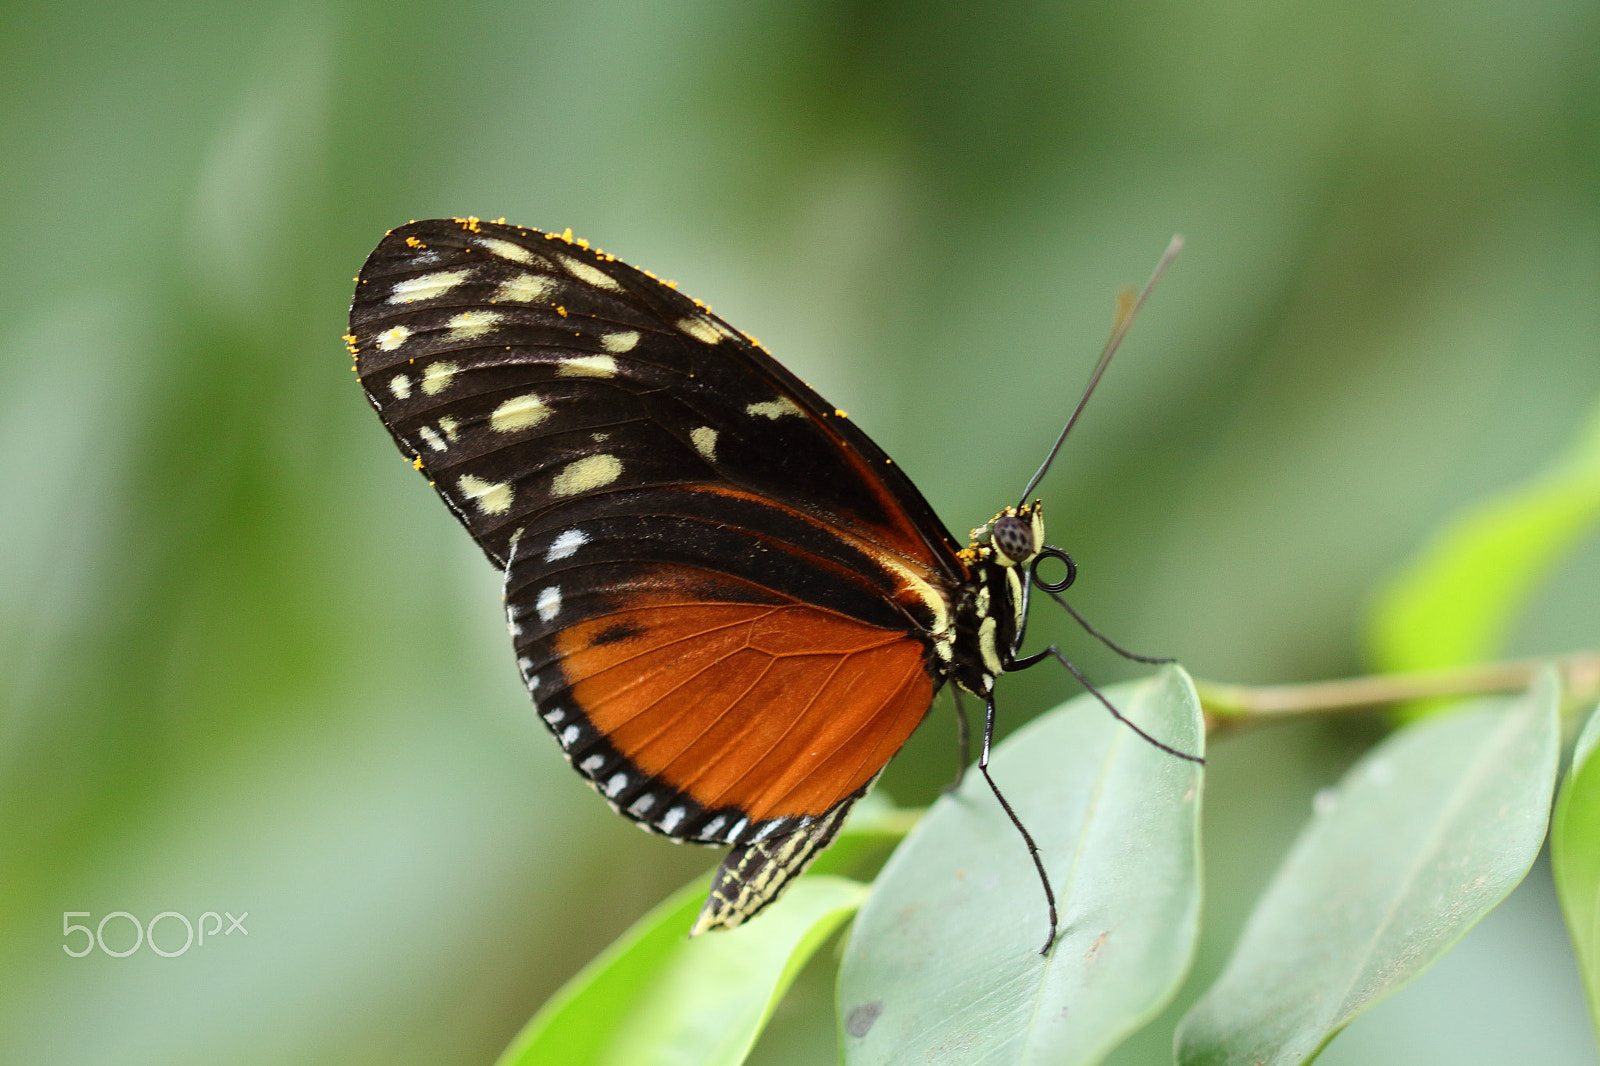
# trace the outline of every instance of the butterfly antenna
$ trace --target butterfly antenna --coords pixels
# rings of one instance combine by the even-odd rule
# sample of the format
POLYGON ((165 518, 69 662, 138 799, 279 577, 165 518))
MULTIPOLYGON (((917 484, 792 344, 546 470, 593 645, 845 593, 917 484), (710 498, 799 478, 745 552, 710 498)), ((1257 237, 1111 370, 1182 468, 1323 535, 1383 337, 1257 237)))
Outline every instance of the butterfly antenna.
POLYGON ((1068 434, 1083 411, 1117 349, 1131 327, 1134 319, 1156 284, 1182 249, 1185 242, 1181 235, 1174 235, 1148 281, 1135 298, 1128 289, 1119 294, 1117 311, 1112 331, 1081 397, 1044 461, 1028 483, 1021 496, 1018 507, 1023 506, 1045 475, 1065 442, 1068 434))

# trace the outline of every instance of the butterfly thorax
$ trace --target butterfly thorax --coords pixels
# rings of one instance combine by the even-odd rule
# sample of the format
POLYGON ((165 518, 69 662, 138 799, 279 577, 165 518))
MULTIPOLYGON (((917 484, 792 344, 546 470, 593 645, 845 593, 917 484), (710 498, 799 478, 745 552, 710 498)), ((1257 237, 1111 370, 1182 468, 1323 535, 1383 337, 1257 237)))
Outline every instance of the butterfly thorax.
POLYGON ((957 556, 968 567, 968 577, 957 589, 953 613, 954 636, 951 658, 945 668, 946 677, 974 695, 984 699, 993 690, 994 680, 1014 659, 1018 634, 1022 631, 1026 606, 1027 567, 1045 544, 1041 505, 1037 502, 1018 508, 1008 508, 984 526, 972 531, 972 543, 957 556))

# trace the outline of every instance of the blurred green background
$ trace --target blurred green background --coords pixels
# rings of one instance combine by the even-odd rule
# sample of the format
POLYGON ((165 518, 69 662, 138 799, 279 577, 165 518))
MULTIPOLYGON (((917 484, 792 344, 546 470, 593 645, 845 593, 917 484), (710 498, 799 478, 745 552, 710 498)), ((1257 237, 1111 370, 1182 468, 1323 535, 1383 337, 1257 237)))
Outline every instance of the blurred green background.
MULTIPOLYGON (((764 342, 896 456, 959 536, 1014 498, 1077 396, 1121 285, 1142 280, 1174 230, 1189 241, 1043 489, 1052 537, 1080 563, 1075 605, 1129 646, 1178 656, 1201 678, 1272 682, 1356 673, 1372 598, 1440 522, 1471 500, 1530 476, 1574 434, 1600 397, 1600 12, 1594 0, 1375 3, 539 2, 447 5, 351 3, 8 3, 0 11, 0 175, 8 250, 0 290, 0 420, 6 453, 0 534, 0 1061, 35 1064, 486 1064, 547 995, 636 916, 716 857, 642 836, 589 794, 528 710, 500 616, 497 577, 387 439, 355 385, 340 340, 354 272, 385 229, 413 218, 470 214, 575 233, 681 284, 764 342), (248 911, 247 928, 174 958, 64 955, 61 913, 248 911)), ((1324 1063, 1596 1062, 1544 862, 1520 890, 1436 969, 1339 1038, 1324 1063)), ((1361 722, 1288 727, 1221 744, 1208 783, 1208 930, 1188 1000, 1214 976, 1251 902, 1322 788, 1378 731, 1361 722)), ((1517 624, 1506 654, 1600 647, 1600 539, 1570 557, 1517 624)), ((826 959, 809 970, 756 1055, 766 1063, 831 1061, 826 959)), ((954 768, 953 719, 943 699, 883 782, 900 803, 927 803, 954 768)), ((1041 668, 1003 687, 1004 729, 1074 693, 1067 677, 1041 668)), ((1036 624, 1107 681, 1131 672, 1048 612, 1036 624)), ((1178 1007, 1118 1055, 1119 1064, 1164 1062, 1178 1007)))

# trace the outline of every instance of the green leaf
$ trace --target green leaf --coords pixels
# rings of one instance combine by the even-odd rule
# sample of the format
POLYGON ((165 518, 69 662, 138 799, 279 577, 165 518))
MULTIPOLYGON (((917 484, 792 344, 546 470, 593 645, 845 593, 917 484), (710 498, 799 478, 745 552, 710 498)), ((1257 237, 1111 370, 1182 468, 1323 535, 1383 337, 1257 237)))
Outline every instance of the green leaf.
POLYGON ((1552 865, 1557 892, 1580 966, 1592 1022, 1600 1032, 1600 759, 1594 756, 1600 741, 1600 709, 1591 715, 1578 740, 1571 764, 1555 808, 1551 831, 1552 865))
POLYGON ((859 907, 868 887, 842 877, 809 875, 798 880, 781 899, 745 927, 688 939, 686 933, 703 901, 710 879, 701 877, 655 908, 562 988, 530 1021, 499 1059, 496 1066, 587 1066, 672 1066, 734 1066, 742 1062, 779 1000, 812 954, 859 907))
POLYGON ((1178 1030, 1179 1061, 1185 1065, 1238 1064, 1277 1066, 1308 1061, 1349 1022, 1432 964, 1521 881, 1543 842, 1556 768, 1559 739, 1558 694, 1554 673, 1546 669, 1525 695, 1477 701, 1395 732, 1353 767, 1336 788, 1320 796, 1316 811, 1258 903, 1221 977, 1193 1007, 1178 1030))
MULTIPOLYGON (((978 772, 970 772, 958 793, 940 800, 890 859, 852 929, 840 977, 839 998, 844 1060, 852 1065, 943 1060, 959 1052, 963 1061, 1070 1064, 1097 1062, 1170 1000, 1192 960, 1200 907, 1199 842, 1201 767, 1154 748, 1085 695, 1037 719, 996 749, 990 770, 1038 844, 1060 905, 1060 934, 1048 958, 1038 953, 1046 931, 1045 900, 1025 847, 978 772)), ((1151 680, 1107 690, 1114 705, 1152 734, 1186 752, 1201 753, 1204 732, 1200 710, 1189 676, 1174 666, 1151 680)))
POLYGON ((1519 610, 1553 569, 1600 518, 1600 417, 1597 413, 1559 460, 1528 482, 1478 502, 1446 525, 1382 595, 1372 621, 1370 643, 1374 662, 1383 671, 1420 670, 1473 662, 1496 655, 1519 610))

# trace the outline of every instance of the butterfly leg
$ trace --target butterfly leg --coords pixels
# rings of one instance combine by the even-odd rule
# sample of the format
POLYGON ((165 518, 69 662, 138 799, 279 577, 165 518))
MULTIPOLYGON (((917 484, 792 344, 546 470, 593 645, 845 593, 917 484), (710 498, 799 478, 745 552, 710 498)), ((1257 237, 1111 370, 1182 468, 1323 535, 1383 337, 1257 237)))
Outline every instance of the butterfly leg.
POLYGON ((1122 714, 1090 680, 1062 654, 1056 645, 1052 645, 1044 650, 1022 658, 1015 659, 1005 667, 1008 673, 1030 668, 1052 656, 1078 680, 1080 684, 1104 706, 1116 720, 1125 725, 1150 744, 1159 749, 1178 758, 1204 765, 1205 758, 1181 751, 1155 738, 1122 714))
POLYGON ((1056 939, 1058 918, 1055 896, 1037 846, 1035 842, 989 772, 988 767, 996 714, 995 706, 992 696, 986 700, 984 734, 978 766, 989 787, 1009 819, 1021 836, 1026 845, 1043 887, 1048 907, 1049 921, 1049 933, 1039 954, 1048 955, 1056 939))
POLYGON ((941 790, 947 794, 956 791, 963 782, 966 768, 970 760, 970 726, 959 688, 952 684, 951 691, 953 697, 958 730, 959 758, 957 772, 954 779, 941 790))

